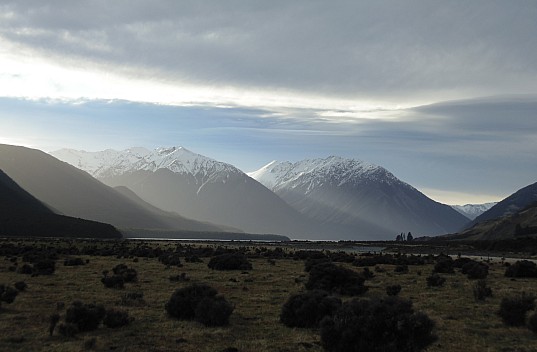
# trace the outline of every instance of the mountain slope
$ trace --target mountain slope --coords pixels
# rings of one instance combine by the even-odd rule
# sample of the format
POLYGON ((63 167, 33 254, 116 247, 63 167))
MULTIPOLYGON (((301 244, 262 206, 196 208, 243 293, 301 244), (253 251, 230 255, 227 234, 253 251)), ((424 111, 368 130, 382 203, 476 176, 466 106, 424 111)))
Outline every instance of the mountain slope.
POLYGON ((493 219, 484 220, 474 225, 470 228, 458 234, 449 236, 446 238, 457 240, 503 240, 531 236, 537 236, 537 203, 534 203, 512 214, 493 219))
POLYGON ((537 201, 537 182, 521 189, 499 202, 494 206, 473 220, 469 227, 486 220, 496 219, 508 215, 514 214, 529 205, 537 201))
POLYGON ((52 237, 73 237, 96 238, 121 238, 121 234, 112 226, 107 224, 59 215, 55 214, 42 203, 20 187, 0 169, 0 236, 29 236, 52 237))
POLYGON ((490 202, 492 203, 475 204, 455 205, 451 205, 451 207, 457 211, 471 220, 475 219, 478 216, 482 214, 498 203, 496 202, 490 202))
POLYGON ((94 153, 64 149, 51 154, 71 164, 84 169, 109 186, 126 186, 147 202, 165 210, 176 212, 199 221, 209 221, 240 229, 250 233, 271 233, 288 235, 293 238, 329 238, 334 235, 323 229, 314 221, 302 215, 265 187, 233 166, 192 152, 182 147, 158 148, 152 151, 141 148, 133 148, 122 151, 108 150, 94 153))
POLYGON ((294 208, 310 217, 318 219, 326 225, 330 224, 344 226, 350 231, 358 232, 365 238, 394 238, 396 234, 409 231, 416 235, 437 235, 458 230, 469 220, 448 206, 433 201, 409 185, 399 180, 384 168, 360 161, 332 156, 325 159, 304 160, 296 163, 284 162, 273 162, 249 175, 271 189, 294 208))
POLYGON ((27 148, 7 145, 0 145, 0 168, 24 189, 53 209, 65 215, 109 223, 117 227, 128 228, 177 229, 199 231, 214 231, 220 227, 195 222, 161 211, 150 211, 145 207, 134 202, 124 195, 98 181, 87 173, 57 159, 41 151, 27 148))

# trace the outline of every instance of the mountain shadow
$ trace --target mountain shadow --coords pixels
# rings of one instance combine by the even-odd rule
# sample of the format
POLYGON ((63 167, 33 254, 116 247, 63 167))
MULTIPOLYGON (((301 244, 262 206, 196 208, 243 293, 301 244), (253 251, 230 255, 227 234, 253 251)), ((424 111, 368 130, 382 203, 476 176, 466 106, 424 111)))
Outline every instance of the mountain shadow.
POLYGON ((82 219, 65 216, 56 214, 37 199, 23 189, 0 169, 0 236, 15 237, 79 237, 86 238, 121 238, 121 233, 111 225, 82 219))

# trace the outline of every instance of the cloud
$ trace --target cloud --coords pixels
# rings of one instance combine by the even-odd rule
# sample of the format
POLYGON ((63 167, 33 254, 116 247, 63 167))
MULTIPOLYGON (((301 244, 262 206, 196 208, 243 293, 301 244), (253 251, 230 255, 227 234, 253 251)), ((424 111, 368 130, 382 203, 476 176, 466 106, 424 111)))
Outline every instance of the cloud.
MULTIPOLYGON (((502 1, 445 2, 380 0, 376 1, 292 1, 249 2, 241 1, 120 1, 95 1, 84 3, 57 1, 4 1, 1 6, 0 37, 25 53, 61 65, 65 63, 77 69, 94 70, 101 74, 112 73, 128 78, 175 86, 202 87, 228 91, 227 101, 239 100, 244 92, 261 92, 264 98, 281 99, 286 95, 302 107, 322 97, 340 102, 360 101, 411 105, 448 99, 510 93, 535 93, 537 40, 533 34, 537 32, 537 12, 533 1, 518 1, 515 5, 502 1)), ((195 97, 194 101, 211 97, 195 97)))

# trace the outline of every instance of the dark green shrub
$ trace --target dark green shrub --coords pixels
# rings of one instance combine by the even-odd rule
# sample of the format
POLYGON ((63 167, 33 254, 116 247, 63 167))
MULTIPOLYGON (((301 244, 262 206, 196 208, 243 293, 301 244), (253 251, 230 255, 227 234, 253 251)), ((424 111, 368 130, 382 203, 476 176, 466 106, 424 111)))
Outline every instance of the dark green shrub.
POLYGON ((312 267, 309 274, 309 278, 306 284, 306 288, 309 290, 323 290, 332 293, 338 293, 344 295, 359 295, 365 293, 368 288, 364 285, 365 279, 358 273, 352 270, 338 266, 332 263, 322 263, 312 267))
POLYGON ((105 315, 105 310, 104 306, 100 305, 93 304, 85 304, 79 301, 75 301, 66 311, 65 322, 68 323, 75 324, 79 332, 95 330, 99 325, 103 319, 105 315))
POLYGON ((492 297, 492 290, 491 288, 487 286, 487 284, 486 280, 482 279, 476 282, 473 288, 473 291, 474 297, 476 301, 480 301, 484 300, 488 297, 492 297))
POLYGON ((63 323, 59 325, 58 329, 60 334, 66 337, 74 337, 79 331, 77 325, 72 323, 67 323, 63 324, 63 323))
POLYGON ((408 273, 409 269, 408 270, 408 265, 404 264, 400 264, 395 266, 394 272, 399 273, 408 273))
POLYGON ((19 282, 15 282, 14 287, 19 291, 23 291, 29 286, 23 281, 17 281, 19 282))
POLYGON ((449 274, 454 273, 454 269, 453 260, 449 257, 442 257, 435 265, 433 271, 435 273, 444 273, 449 274))
POLYGON ((280 315, 280 321, 288 327, 313 328, 317 328, 321 320, 326 316, 334 314, 337 309, 341 306, 341 300, 337 298, 328 295, 327 291, 316 290, 303 293, 292 295, 283 306, 280 315))
POLYGON ((13 303, 19 292, 19 291, 15 289, 12 287, 4 285, 0 285, 0 303, 3 302, 10 304, 13 303))
POLYGON ((124 281, 125 283, 123 276, 119 275, 114 275, 112 276, 106 276, 101 279, 101 282, 108 288, 123 289, 124 287, 124 281))
POLYGON ((80 266, 85 265, 85 262, 80 258, 66 258, 63 263, 64 266, 80 266))
POLYGON ((228 325, 230 316, 235 308, 222 296, 216 296, 214 297, 206 297, 201 300, 196 307, 195 312, 195 320, 207 326, 221 326, 228 325))
POLYGON ((517 297, 511 297, 502 299, 498 313, 502 319, 505 324, 511 326, 521 326, 525 324, 526 316, 527 312, 535 307, 535 296, 524 293, 517 297))
POLYGON ((445 278, 436 273, 435 273, 430 276, 426 278, 427 284, 430 287, 439 287, 443 286, 446 280, 445 278))
POLYGON ((375 274, 368 268, 370 267, 365 267, 362 272, 362 275, 366 280, 374 278, 375 274))
POLYGON ((213 288, 204 284, 195 284, 175 290, 170 299, 166 304, 165 308, 169 315, 178 319, 185 320, 193 320, 195 317, 195 309, 201 300, 206 297, 214 297, 217 295, 217 291, 213 288))
POLYGON ((32 266, 28 264, 24 264, 18 269, 18 273, 29 275, 31 275, 33 272, 33 268, 32 266))
POLYGON ((222 296, 217 296, 217 291, 213 288, 204 284, 193 284, 189 286, 175 290, 170 299, 166 304, 165 308, 169 315, 175 318, 183 320, 195 320, 209 326, 218 326, 225 325, 229 322, 229 317, 233 310, 232 305, 225 300, 222 296))
POLYGON ((180 257, 178 253, 165 253, 159 256, 159 261, 164 264, 168 266, 172 266, 181 267, 183 266, 181 262, 180 257))
POLYGON ((132 282, 136 282, 137 280, 137 272, 135 269, 127 267, 125 264, 119 264, 112 269, 112 270, 114 274, 123 277, 124 282, 127 283, 132 282))
POLYGON ((46 259, 48 260, 43 260, 36 262, 33 266, 33 270, 32 274, 37 275, 52 275, 55 271, 55 262, 54 260, 46 259))
POLYGON ((420 351, 435 341, 436 337, 433 333, 434 323, 427 315, 413 310, 411 301, 403 300, 397 297, 388 297, 381 300, 377 299, 367 300, 352 300, 343 304, 333 316, 325 317, 321 322, 321 344, 327 352, 360 352, 364 351, 373 352, 420 351))
POLYGON ((519 278, 526 277, 530 278, 537 277, 537 266, 534 262, 526 260, 521 260, 523 261, 518 261, 511 265, 506 268, 505 275, 507 277, 517 277, 519 278))
POLYGON ((169 277, 169 280, 172 282, 187 282, 191 280, 189 279, 191 278, 187 277, 186 273, 182 273, 180 274, 174 275, 169 277))
POLYGON ((103 321, 104 325, 109 328, 118 328, 127 325, 135 319, 129 317, 128 311, 119 310, 111 308, 113 309, 107 309, 103 321))
POLYGON ((307 258, 304 263, 305 263, 305 272, 309 272, 313 266, 323 263, 327 263, 331 262, 331 259, 327 257, 323 257, 319 258, 307 258))
POLYGON ((484 279, 488 276, 489 266, 483 263, 481 263, 473 261, 474 262, 469 262, 463 265, 461 271, 464 275, 465 273, 469 279, 484 279))
POLYGON ((211 258, 208 264, 208 267, 215 270, 252 270, 252 264, 248 260, 244 254, 240 253, 225 253, 211 258))
POLYGON ((389 296, 397 296, 400 292, 402 288, 401 285, 397 284, 395 285, 391 285, 386 287, 386 294, 389 296))

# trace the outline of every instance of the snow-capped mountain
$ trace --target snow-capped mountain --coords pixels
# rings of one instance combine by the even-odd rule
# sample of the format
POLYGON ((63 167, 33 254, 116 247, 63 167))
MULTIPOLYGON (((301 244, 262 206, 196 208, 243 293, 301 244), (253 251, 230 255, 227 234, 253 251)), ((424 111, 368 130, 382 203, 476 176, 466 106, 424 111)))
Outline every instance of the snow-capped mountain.
POLYGON ((165 211, 172 211, 193 219, 212 222, 243 230, 252 233, 271 233, 288 235, 294 238, 320 238, 319 226, 313 225, 311 220, 299 213, 268 189, 233 166, 192 152, 182 147, 160 148, 151 151, 143 148, 131 148, 123 151, 107 150, 99 152, 88 152, 63 149, 50 154, 87 172, 111 187, 126 186, 144 200, 165 211))
POLYGON ((457 211, 471 220, 473 220, 478 216, 482 214, 498 203, 496 202, 492 202, 488 203, 478 204, 454 205, 450 206, 457 211))
POLYGON ((166 169, 179 174, 190 174, 203 180, 218 175, 243 174, 240 170, 231 165, 194 153, 182 147, 158 148, 151 151, 144 148, 138 147, 119 151, 110 149, 98 152, 90 152, 67 149, 63 149, 50 153, 55 157, 87 172, 97 178, 105 178, 112 177, 135 171, 149 171, 154 172, 160 169, 166 169))
POLYGON ((415 235, 436 235, 456 231, 468 222, 468 219, 448 206, 433 201, 408 184, 401 181, 386 169, 376 165, 357 160, 333 156, 323 159, 304 160, 295 163, 274 161, 249 175, 272 190, 288 203, 300 212, 325 224, 337 225, 342 233, 355 233, 364 238, 391 238, 402 232, 411 232, 415 235))

